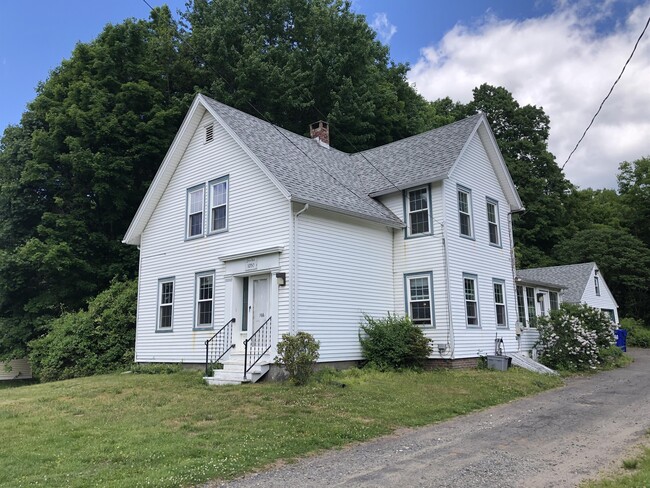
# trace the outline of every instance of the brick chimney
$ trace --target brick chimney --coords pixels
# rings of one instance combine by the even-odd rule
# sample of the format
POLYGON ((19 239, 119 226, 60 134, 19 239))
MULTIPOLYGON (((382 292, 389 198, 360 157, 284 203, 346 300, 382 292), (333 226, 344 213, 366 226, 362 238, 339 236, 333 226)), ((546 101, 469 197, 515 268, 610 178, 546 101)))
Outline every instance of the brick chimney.
POLYGON ((320 144, 326 147, 329 147, 329 141, 330 143, 329 134, 329 126, 327 122, 321 120, 310 125, 310 134, 311 138, 315 140, 320 144))

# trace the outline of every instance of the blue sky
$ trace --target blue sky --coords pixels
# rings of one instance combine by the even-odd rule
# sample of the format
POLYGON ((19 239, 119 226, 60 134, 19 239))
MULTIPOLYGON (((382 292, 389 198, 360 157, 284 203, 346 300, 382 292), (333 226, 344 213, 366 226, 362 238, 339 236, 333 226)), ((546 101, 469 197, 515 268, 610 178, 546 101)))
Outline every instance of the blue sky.
MULTIPOLYGON (((650 1, 630 0, 608 0, 604 2, 532 0, 457 0, 453 2, 438 0, 353 0, 353 10, 365 15, 383 42, 390 45, 392 59, 411 64, 410 79, 424 96, 431 100, 445 96, 466 102, 471 98, 471 88, 483 82, 506 86, 520 102, 543 106, 552 119, 551 147, 561 165, 615 78, 650 12, 650 1)), ((92 41, 107 23, 118 23, 127 17, 146 18, 149 10, 142 0, 112 0, 105 2, 73 0, 34 0, 30 1, 1 1, 0 6, 0 132, 9 124, 17 124, 27 104, 34 98, 37 84, 47 79, 49 71, 70 55, 76 43, 92 41)), ((581 186, 614 187, 617 164, 624 159, 636 159, 650 154, 646 141, 650 130, 645 112, 639 114, 639 106, 650 107, 650 62, 649 35, 642 44, 612 100, 612 109, 602 114, 601 134, 588 138, 567 167, 567 175, 581 186), (645 82, 624 84, 628 76, 645 82), (608 134, 615 139, 609 146, 604 143, 608 134)), ((148 0, 153 5, 169 4, 172 10, 184 9, 185 0, 148 0)))

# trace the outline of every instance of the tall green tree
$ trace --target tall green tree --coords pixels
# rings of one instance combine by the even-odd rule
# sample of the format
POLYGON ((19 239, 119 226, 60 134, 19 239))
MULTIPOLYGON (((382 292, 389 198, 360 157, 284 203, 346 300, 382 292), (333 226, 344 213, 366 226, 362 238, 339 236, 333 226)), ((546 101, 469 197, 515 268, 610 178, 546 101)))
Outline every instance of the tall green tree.
POLYGON ((648 246, 650 245, 650 157, 645 157, 632 162, 624 162, 620 164, 617 177, 618 181, 619 192, 621 196, 621 201, 625 207, 623 218, 625 224, 629 229, 631 233, 639 238, 648 246))
POLYGON ((621 316, 629 316, 650 321, 650 303, 647 297, 650 290, 650 248, 624 228, 615 228, 611 226, 596 224, 587 229, 579 231, 575 235, 559 244, 555 250, 555 255, 560 262, 569 264, 595 261, 599 266, 611 290, 619 305, 619 312, 621 316))
POLYGON ((128 20, 118 25, 108 25, 93 42, 77 44, 70 59, 63 62, 38 89, 19 126, 6 129, 0 148, 0 356, 24 355, 27 342, 45 332, 49 320, 65 310, 74 310, 82 306, 88 298, 104 288, 115 275, 134 276, 137 260, 136 251, 119 242, 173 136, 191 99, 193 89, 192 66, 186 61, 176 25, 167 7, 154 10, 149 21, 128 20))
POLYGON ((379 42, 364 17, 351 11, 350 2, 338 0, 273 0, 266 2, 251 0, 194 0, 192 8, 183 15, 187 26, 186 35, 201 67, 201 86, 208 86, 212 96, 241 110, 257 115, 257 109, 266 118, 291 131, 304 134, 311 123, 321 119, 328 119, 332 128, 330 133, 332 145, 346 151, 366 149, 421 132, 430 125, 427 102, 406 82, 408 65, 390 63, 388 48, 379 42))

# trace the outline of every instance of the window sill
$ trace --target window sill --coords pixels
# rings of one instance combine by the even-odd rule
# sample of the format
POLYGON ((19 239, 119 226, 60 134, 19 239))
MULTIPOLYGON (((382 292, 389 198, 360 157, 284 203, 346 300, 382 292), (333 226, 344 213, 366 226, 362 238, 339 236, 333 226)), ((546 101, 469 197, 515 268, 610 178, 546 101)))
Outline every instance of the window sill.
POLYGON ((173 329, 157 329, 156 328, 155 333, 172 333, 173 331, 173 329))
POLYGON ((473 241, 476 241, 476 239, 473 235, 469 235, 459 234, 459 238, 460 236, 461 238, 473 241))
POLYGON ((194 326, 192 330, 195 331, 209 331, 214 330, 214 326, 210 325, 211 326, 194 326))
POLYGON ((433 232, 428 232, 430 233, 412 234, 407 234, 405 235, 405 239, 411 239, 425 237, 433 236, 434 235, 433 232))

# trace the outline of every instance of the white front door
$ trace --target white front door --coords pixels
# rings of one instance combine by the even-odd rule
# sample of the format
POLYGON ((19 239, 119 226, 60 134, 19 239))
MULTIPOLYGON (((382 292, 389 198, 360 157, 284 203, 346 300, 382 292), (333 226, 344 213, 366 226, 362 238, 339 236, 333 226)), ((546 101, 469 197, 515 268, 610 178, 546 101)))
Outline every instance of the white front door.
POLYGON ((247 339, 269 318, 270 312, 270 275, 258 275, 258 276, 243 277, 242 298, 244 308, 242 311, 242 319, 239 326, 239 333, 235 338, 236 350, 243 352, 244 348, 243 341, 247 339))
POLYGON ((249 322, 249 336, 253 333, 269 319, 269 302, 270 280, 269 276, 250 277, 249 296, 250 309, 249 322))

